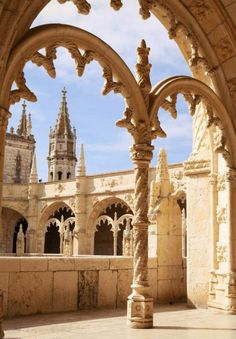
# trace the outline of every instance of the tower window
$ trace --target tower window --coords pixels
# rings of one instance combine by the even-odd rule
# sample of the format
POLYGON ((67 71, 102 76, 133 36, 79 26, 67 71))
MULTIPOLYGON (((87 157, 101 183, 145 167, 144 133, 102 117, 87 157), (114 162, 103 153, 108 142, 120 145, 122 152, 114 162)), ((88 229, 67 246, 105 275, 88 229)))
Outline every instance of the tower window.
POLYGON ((53 172, 50 172, 50 179, 53 180, 53 172))
POLYGON ((62 172, 60 170, 58 173, 58 180, 62 180, 62 172))
POLYGON ((67 179, 69 179, 71 175, 71 173, 69 172, 67 172, 67 179))

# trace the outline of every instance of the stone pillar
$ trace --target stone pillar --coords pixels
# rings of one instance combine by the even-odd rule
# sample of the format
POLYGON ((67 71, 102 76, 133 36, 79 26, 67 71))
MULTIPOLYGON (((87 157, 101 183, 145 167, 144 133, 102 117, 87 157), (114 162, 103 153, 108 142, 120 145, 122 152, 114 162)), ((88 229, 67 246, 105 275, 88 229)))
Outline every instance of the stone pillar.
POLYGON ((3 252, 3 234, 2 215, 2 198, 3 180, 4 158, 5 150, 5 142, 8 120, 10 118, 11 114, 9 111, 1 107, 0 108, 0 132, 1 136, 0 141, 0 253, 3 252))
POLYGON ((30 182, 28 191, 29 207, 28 209, 29 213, 27 217, 28 227, 26 235, 26 253, 37 253, 36 243, 36 239, 38 222, 38 198, 37 194, 38 190, 38 184, 36 183, 31 183, 30 182))
POLYGON ((217 267, 216 247, 216 245, 218 237, 216 223, 217 225, 216 218, 217 198, 217 175, 215 174, 211 174, 210 177, 210 206, 211 204, 210 209, 211 209, 210 213, 211 233, 211 272, 213 272, 217 267))
POLYGON ((226 278, 225 303, 225 310, 231 313, 236 313, 236 252, 236 210, 235 206, 236 198, 236 169, 229 169, 226 176, 226 184, 228 195, 227 223, 228 233, 228 261, 227 259, 228 265, 228 270, 226 278))
POLYGON ((146 144, 135 144, 131 149, 132 160, 134 164, 135 180, 134 218, 133 223, 133 243, 134 247, 133 270, 133 281, 131 286, 132 292, 128 299, 127 321, 131 328, 149 328, 153 327, 153 299, 150 294, 150 288, 148 282, 148 201, 148 178, 149 164, 152 158, 153 146, 146 144))
POLYGON ((75 226, 73 234, 74 238, 73 245, 73 255, 84 254, 86 253, 86 211, 85 196, 84 192, 86 177, 84 176, 77 176, 76 179, 76 185, 75 206, 75 226))

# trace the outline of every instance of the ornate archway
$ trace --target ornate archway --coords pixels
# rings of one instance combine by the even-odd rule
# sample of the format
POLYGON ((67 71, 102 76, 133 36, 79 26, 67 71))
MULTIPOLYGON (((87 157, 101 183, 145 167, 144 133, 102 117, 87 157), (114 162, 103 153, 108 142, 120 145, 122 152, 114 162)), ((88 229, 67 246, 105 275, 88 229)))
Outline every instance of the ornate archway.
MULTIPOLYGON (((204 5, 192 4, 187 11, 185 6, 187 2, 159 1, 139 0, 141 13, 145 19, 150 15, 150 9, 161 19, 169 30, 171 37, 184 41, 181 45, 192 67, 196 67, 195 74, 217 91, 225 101, 227 110, 216 105, 213 114, 209 113, 210 120, 220 129, 220 145, 219 149, 227 158, 228 165, 232 168, 227 175, 227 188, 229 196, 228 217, 229 238, 234 239, 235 228, 233 224, 235 217, 232 205, 235 200, 235 160, 236 156, 234 143, 235 133, 233 126, 235 121, 233 105, 231 98, 231 85, 234 86, 235 79, 228 74, 224 74, 224 68, 221 64, 235 55, 233 48, 236 44, 232 33, 230 36, 230 25, 225 23, 223 27, 225 31, 221 40, 208 42, 207 25, 203 25, 212 9, 221 10, 222 4, 204 5), (208 82, 202 72, 199 72, 199 65, 203 66, 204 70, 211 74, 217 70, 217 74, 212 76, 208 82), (195 21, 196 28, 193 34, 189 28, 192 17, 199 20, 200 24, 195 21), (202 38, 200 42, 197 38, 198 34, 202 38), (220 85, 216 85, 218 79, 220 85)), ((121 91, 128 103, 124 118, 117 125, 127 127, 134 139, 134 145, 132 151, 133 160, 135 165, 136 182, 135 199, 135 217, 134 228, 136 233, 135 244, 134 276, 133 293, 130 299, 130 323, 135 326, 148 327, 152 326, 151 298, 147 298, 144 303, 138 296, 148 288, 147 277, 146 237, 147 229, 147 204, 140 204, 147 199, 147 170, 152 154, 151 140, 158 135, 163 137, 164 133, 160 128, 159 122, 155 115, 150 114, 149 107, 150 99, 160 103, 154 105, 157 109, 164 103, 168 105, 173 103, 174 99, 172 85, 164 84, 160 91, 153 93, 155 97, 149 96, 152 92, 147 74, 148 62, 144 60, 147 56, 146 46, 142 45, 142 53, 146 53, 145 58, 140 57, 139 69, 147 69, 139 74, 138 82, 142 84, 141 90, 135 85, 137 91, 130 101, 130 93, 124 92, 117 84, 120 80, 119 75, 115 82, 110 71, 104 71, 106 81, 105 92, 110 89, 121 91), (144 314, 137 313, 135 308, 144 310, 144 314), (171 100, 164 101, 169 95, 171 100)), ((30 6, 26 2, 21 2, 21 6, 15 2, 11 1, 8 9, 15 6, 19 11, 15 17, 15 24, 10 29, 5 39, 6 43, 2 51, 6 58, 8 57, 12 46, 23 37, 34 17, 49 1, 38 1, 30 6), (18 27, 18 18, 23 19, 18 27), (19 34, 15 31, 19 28, 19 34)), ((13 71, 8 63, 9 72, 4 81, 5 73, 1 74, 3 82, 3 91, 0 98, 1 108, 1 130, 3 137, 0 144, 1 162, 2 166, 4 139, 8 116, 9 99, 8 95, 11 84, 14 80, 13 71)), ((17 80, 20 85, 20 93, 34 100, 34 95, 25 88, 24 77, 21 72, 17 80)), ((229 260, 227 259, 229 274, 235 269, 235 260, 233 252, 233 243, 229 245, 229 260)), ((84 14, 88 13, 90 6, 88 0, 76 1, 78 10, 84 14)), ((190 107, 196 104, 198 100, 199 90, 195 85, 191 88, 190 107)), ((39 62, 46 59, 53 60, 54 51, 48 49, 47 56, 41 56, 39 62)), ((122 1, 110 1, 115 10, 121 7, 122 1)), ((18 97, 19 91, 12 93, 13 101, 18 97)), ((81 59, 85 62, 88 55, 84 54, 81 59)), ((207 96, 208 90, 201 92, 207 96)), ((67 0, 59 0, 61 4, 67 0)), ((18 56, 15 60, 20 61, 18 56)), ((214 91, 209 93, 213 96, 214 91)), ((32 52, 37 52, 37 48, 32 52)))

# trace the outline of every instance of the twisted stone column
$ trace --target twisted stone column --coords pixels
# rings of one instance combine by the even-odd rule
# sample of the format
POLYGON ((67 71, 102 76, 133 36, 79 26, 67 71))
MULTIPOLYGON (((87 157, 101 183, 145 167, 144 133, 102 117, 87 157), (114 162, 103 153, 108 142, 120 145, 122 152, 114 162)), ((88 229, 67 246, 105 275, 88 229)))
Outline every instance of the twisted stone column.
POLYGON ((133 275, 132 292, 128 299, 128 310, 127 319, 130 326, 134 328, 151 328, 153 325, 153 300, 150 294, 150 290, 148 282, 148 201, 148 180, 149 164, 152 158, 152 154, 153 146, 146 144, 135 144, 131 149, 132 160, 134 164, 135 178, 135 190, 134 211, 133 230, 134 242, 133 275))

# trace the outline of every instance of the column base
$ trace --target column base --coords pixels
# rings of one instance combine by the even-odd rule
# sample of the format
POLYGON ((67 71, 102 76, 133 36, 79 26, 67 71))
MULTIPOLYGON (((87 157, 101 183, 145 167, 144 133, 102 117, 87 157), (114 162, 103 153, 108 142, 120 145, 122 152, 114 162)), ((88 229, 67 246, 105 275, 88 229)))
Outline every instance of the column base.
POLYGON ((236 314, 236 272, 230 272, 228 273, 216 271, 217 272, 211 272, 210 289, 208 305, 208 308, 213 308, 221 310, 226 313, 232 314, 236 314))
POLYGON ((153 299, 154 298, 150 297, 149 292, 150 288, 149 287, 133 286, 134 285, 130 286, 134 289, 133 293, 128 297, 127 310, 127 323, 129 327, 138 329, 151 328, 153 327, 153 299))

